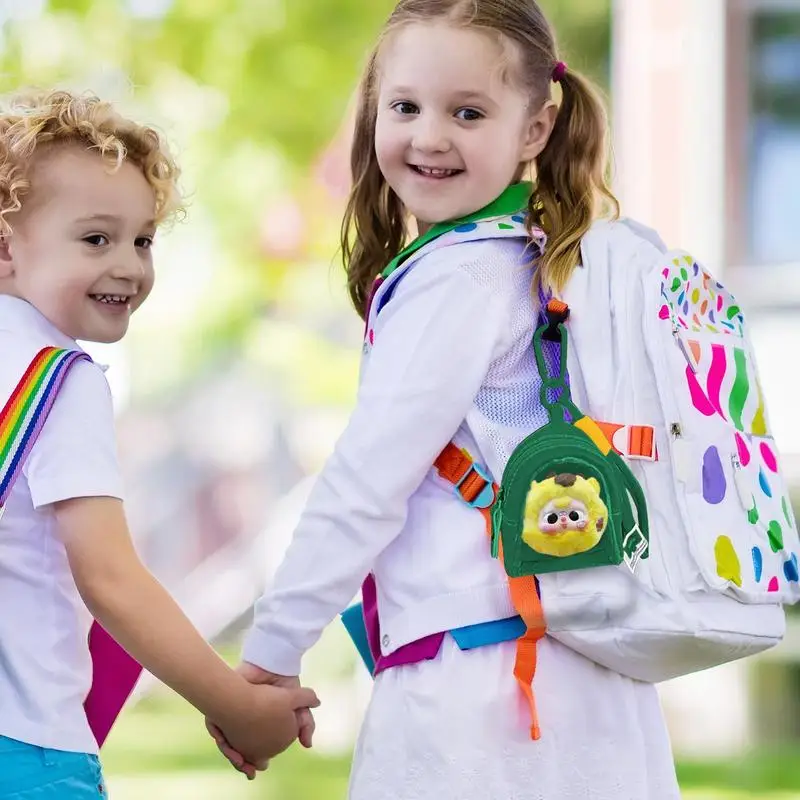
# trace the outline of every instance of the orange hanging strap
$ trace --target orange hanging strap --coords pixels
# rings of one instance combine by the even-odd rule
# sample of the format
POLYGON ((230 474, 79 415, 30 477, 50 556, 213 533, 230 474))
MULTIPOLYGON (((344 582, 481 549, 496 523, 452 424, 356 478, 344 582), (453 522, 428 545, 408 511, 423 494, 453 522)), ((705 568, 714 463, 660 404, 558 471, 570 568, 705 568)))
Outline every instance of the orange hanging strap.
MULTIPOLYGON (((531 718, 531 737, 537 741, 541 735, 532 683, 535 675, 537 661, 536 644, 545 635, 546 627, 534 576, 508 579, 512 602, 528 628, 525 634, 517 640, 517 647, 514 674, 529 706, 531 718)), ((468 454, 450 442, 438 457, 434 465, 443 479, 453 484, 457 492, 466 503, 480 511, 484 518, 488 535, 492 536, 492 506, 497 496, 498 488, 484 470, 475 463, 468 454)), ((499 554, 502 561, 502 546, 499 554)))
POLYGON ((545 636, 546 627, 535 580, 532 576, 508 579, 513 603, 527 627, 525 634, 517 640, 517 647, 514 674, 529 706, 531 718, 531 738, 537 741, 541 735, 532 683, 535 675, 537 662, 537 642, 545 636))

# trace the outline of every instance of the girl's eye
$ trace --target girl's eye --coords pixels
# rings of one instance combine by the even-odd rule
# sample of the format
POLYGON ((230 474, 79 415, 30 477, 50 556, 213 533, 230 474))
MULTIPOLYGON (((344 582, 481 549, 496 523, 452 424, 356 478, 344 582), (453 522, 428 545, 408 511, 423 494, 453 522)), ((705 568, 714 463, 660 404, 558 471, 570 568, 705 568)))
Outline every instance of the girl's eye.
POLYGON ((135 240, 135 247, 143 249, 148 250, 152 247, 153 243, 153 239, 150 237, 140 237, 135 240))
POLYGON ((482 119, 484 115, 478 110, 471 108, 460 109, 455 115, 461 120, 470 122, 482 119))
POLYGON ((109 244, 109 238, 102 234, 92 234, 94 235, 87 236, 83 238, 83 241, 90 245, 94 247, 101 247, 105 245, 109 244))
POLYGON ((569 515, 569 519, 574 522, 580 521, 581 517, 581 516, 579 512, 574 510, 572 511, 571 511, 569 515))
POLYGON ((546 519, 547 523, 553 525, 557 523, 559 519, 558 515, 555 513, 551 513, 547 515, 546 519))
POLYGON ((399 101, 392 106, 393 110, 402 115, 409 115, 414 114, 419 112, 417 106, 410 102, 406 101, 399 101))

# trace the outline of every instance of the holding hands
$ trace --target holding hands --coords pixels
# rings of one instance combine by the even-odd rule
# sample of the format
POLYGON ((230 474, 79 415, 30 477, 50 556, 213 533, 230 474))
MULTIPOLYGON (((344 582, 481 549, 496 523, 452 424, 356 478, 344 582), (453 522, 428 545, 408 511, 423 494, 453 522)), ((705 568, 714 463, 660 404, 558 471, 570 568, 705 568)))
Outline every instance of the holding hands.
POLYGON ((298 738, 304 747, 311 748, 315 725, 311 710, 319 706, 319 700, 311 689, 301 688, 299 678, 272 674, 244 661, 236 670, 245 679, 247 689, 242 696, 242 702, 223 719, 206 719, 206 727, 222 753, 236 769, 242 772, 252 781, 257 771, 266 770, 270 759, 284 751, 298 738))

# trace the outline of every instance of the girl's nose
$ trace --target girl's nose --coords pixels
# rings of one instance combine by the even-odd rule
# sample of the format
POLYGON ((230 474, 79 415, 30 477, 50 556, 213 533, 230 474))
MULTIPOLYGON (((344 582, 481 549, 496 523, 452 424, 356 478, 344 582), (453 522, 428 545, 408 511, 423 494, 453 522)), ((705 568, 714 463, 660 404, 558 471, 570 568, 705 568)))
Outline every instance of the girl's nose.
POLYGON ((422 153, 438 153, 447 152, 451 147, 446 129, 446 125, 433 114, 421 115, 416 123, 412 140, 412 145, 414 149, 422 153))

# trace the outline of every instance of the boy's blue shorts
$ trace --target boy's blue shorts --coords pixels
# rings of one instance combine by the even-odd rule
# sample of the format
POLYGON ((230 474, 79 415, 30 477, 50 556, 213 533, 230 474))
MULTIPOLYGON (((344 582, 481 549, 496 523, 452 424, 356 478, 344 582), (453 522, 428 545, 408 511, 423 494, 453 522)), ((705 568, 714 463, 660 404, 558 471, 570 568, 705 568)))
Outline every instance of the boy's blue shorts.
POLYGON ((93 755, 52 750, 24 743, 0 736, 0 800, 104 800, 108 797, 98 758, 93 755))

